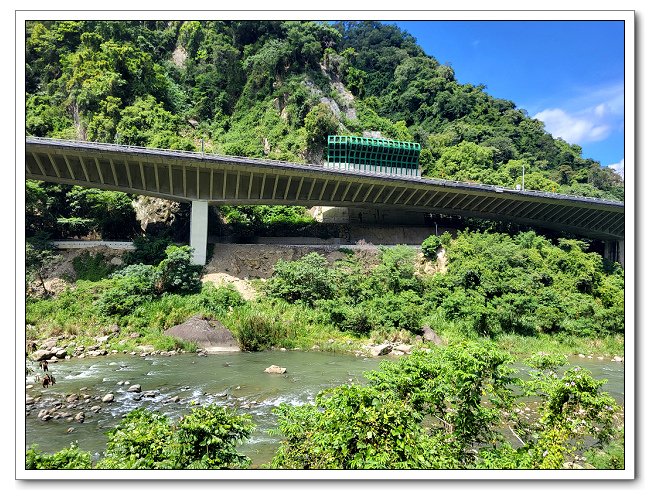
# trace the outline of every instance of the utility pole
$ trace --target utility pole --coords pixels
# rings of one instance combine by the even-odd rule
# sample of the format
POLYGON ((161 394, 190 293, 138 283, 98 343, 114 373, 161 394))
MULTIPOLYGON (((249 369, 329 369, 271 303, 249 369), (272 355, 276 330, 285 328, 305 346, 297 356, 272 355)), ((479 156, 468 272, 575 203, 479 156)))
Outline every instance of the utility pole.
POLYGON ((525 185, 524 181, 525 175, 525 165, 522 165, 522 191, 525 190, 525 185))

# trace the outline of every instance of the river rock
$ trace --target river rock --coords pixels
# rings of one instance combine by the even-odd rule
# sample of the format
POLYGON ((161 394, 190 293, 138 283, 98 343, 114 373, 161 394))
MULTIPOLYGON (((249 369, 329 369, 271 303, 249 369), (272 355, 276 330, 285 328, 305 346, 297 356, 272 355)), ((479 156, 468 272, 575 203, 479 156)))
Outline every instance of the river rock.
POLYGON ((96 405, 94 406, 89 409, 95 413, 98 413, 101 409, 102 407, 100 405, 96 405))
POLYGON ((147 391, 142 393, 143 398, 144 397, 151 398, 156 397, 159 393, 159 391, 157 390, 153 390, 151 391, 147 391))
POLYGON ((623 362, 624 360, 624 358, 620 356, 614 356, 612 360, 612 361, 617 362, 623 362))
POLYGON ((408 344, 398 344, 394 346, 393 347, 393 351, 401 352, 405 354, 410 354, 413 348, 413 346, 408 344))
POLYGON ((111 393, 109 393, 102 397, 102 402, 106 403, 107 402, 112 402, 114 399, 114 395, 111 393))
POLYGON ((391 352, 392 348, 391 344, 387 343, 383 344, 381 344, 374 346, 370 349, 370 352, 372 356, 378 356, 385 355, 391 352))
POLYGON ((56 351, 54 354, 55 357, 59 359, 65 359, 67 352, 66 350, 61 348, 61 349, 56 350, 56 351))
POLYGON ((67 433, 71 433, 74 432, 75 428, 73 427, 69 427, 66 431, 67 433))
POLYGON ((140 393, 142 389, 141 390, 141 385, 137 384, 133 384, 135 385, 131 385, 127 390, 129 392, 131 392, 140 393))
POLYGON ((40 349, 35 351, 32 355, 32 360, 37 361, 47 360, 51 359, 54 355, 48 348, 48 350, 42 349, 40 349))
POLYGON ((104 356, 108 354, 108 351, 104 349, 95 349, 97 350, 92 350, 87 352, 86 354, 93 357, 104 356))
POLYGON ((266 372, 264 373, 278 374, 282 374, 286 373, 287 369, 285 367, 281 367, 276 365, 272 365, 270 366, 264 370, 266 372))
POLYGON ((422 339, 426 342, 431 342, 437 345, 442 345, 444 342, 437 334, 429 325, 424 325, 422 329, 423 333, 422 339))
POLYGON ((33 404, 34 404, 36 400, 32 397, 27 395, 26 398, 26 405, 33 404))
POLYGON ((67 402, 70 403, 77 401, 79 398, 80 397, 76 394, 70 394, 66 399, 67 402))
POLYGON ((84 412, 78 412, 74 417, 74 419, 76 422, 83 423, 85 419, 85 415, 84 412))
POLYGON ((200 348, 209 353, 216 352, 225 352, 240 351, 239 346, 232 333, 218 321, 214 320, 208 320, 199 316, 193 316, 183 323, 165 330, 165 334, 184 341, 194 343, 200 348))

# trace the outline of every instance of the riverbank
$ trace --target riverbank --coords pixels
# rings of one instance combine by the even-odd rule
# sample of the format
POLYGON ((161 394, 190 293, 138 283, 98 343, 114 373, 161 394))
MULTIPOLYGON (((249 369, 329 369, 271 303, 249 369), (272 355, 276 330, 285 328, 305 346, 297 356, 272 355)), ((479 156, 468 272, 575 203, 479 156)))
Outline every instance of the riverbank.
MULTIPOLYGON (((135 303, 124 313, 110 316, 100 312, 97 306, 108 293, 122 293, 120 284, 111 279, 79 280, 69 274, 82 255, 73 251, 55 267, 48 279, 68 278, 48 297, 28 298, 26 310, 26 348, 28 352, 42 351, 58 359, 116 354, 146 355, 150 353, 195 352, 199 346, 167 334, 170 329, 196 316, 220 322, 239 342, 241 348, 248 350, 275 348, 351 353, 361 355, 391 352, 397 356, 422 342, 450 343, 468 338, 492 342, 520 359, 538 352, 622 360, 624 355, 624 335, 586 331, 586 335, 551 334, 528 330, 521 334, 493 333, 493 323, 506 321, 509 317, 498 309, 513 306, 503 301, 492 316, 482 320, 490 335, 477 334, 476 319, 466 312, 474 309, 475 291, 460 289, 447 299, 442 310, 439 304, 451 285, 440 278, 448 278, 447 252, 440 246, 433 261, 414 249, 396 248, 385 251, 375 247, 354 250, 320 249, 322 262, 306 262, 307 249, 283 245, 218 245, 208 266, 203 268, 201 289, 192 293, 165 293, 146 297, 135 303), (322 283, 335 299, 312 301, 310 294, 296 301, 296 294, 322 293, 322 290, 300 290, 313 284, 324 276, 322 283), (292 263, 292 267, 273 290, 267 285, 279 261, 292 263), (436 335, 427 339, 426 332, 436 335)), ((109 263, 119 265, 119 257, 109 253, 103 265, 95 259, 102 253, 98 249, 92 258, 84 258, 86 274, 109 263)), ((544 306, 549 320, 574 329, 581 324, 567 315, 544 306)), ((573 248, 561 258, 583 258, 584 254, 573 248)), ((522 304, 536 299, 520 294, 522 304)), ((543 274, 540 278, 547 282, 551 279, 543 274)))

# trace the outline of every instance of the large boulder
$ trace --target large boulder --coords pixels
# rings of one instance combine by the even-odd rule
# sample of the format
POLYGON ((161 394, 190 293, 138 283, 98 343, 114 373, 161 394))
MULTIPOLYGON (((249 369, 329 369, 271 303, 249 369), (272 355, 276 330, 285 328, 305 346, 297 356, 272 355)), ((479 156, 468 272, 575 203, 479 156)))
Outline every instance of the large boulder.
POLYGON ((37 361, 48 360, 55 356, 55 353, 52 353, 49 349, 47 350, 43 349, 39 349, 32 354, 32 360, 37 361))
POLYGON ((429 325, 424 325, 422 329, 423 333, 423 340, 426 342, 431 342, 437 345, 441 345, 445 343, 429 325))
POLYGON ((370 352, 372 356, 380 356, 385 355, 391 352, 392 350, 392 345, 388 343, 377 345, 371 348, 370 352))
POLYGON ((207 320, 199 316, 193 316, 183 323, 170 328, 165 331, 165 334, 184 341, 193 343, 207 352, 223 352, 240 351, 238 344, 230 331, 219 322, 215 320, 207 320))

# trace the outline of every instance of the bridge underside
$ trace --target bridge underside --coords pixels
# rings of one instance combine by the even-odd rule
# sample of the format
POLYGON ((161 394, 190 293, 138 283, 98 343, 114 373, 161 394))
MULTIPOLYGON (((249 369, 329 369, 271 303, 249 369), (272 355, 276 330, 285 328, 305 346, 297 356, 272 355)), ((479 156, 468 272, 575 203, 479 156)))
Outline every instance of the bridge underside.
POLYGON ((110 145, 29 138, 26 142, 26 178, 139 194, 193 203, 192 233, 204 256, 203 232, 207 233, 207 205, 241 205, 270 204, 312 206, 318 205, 416 211, 498 220, 568 232, 594 239, 607 240, 624 240, 624 205, 619 202, 524 191, 449 181, 349 172, 310 165, 298 165, 274 161, 206 155, 110 145))

